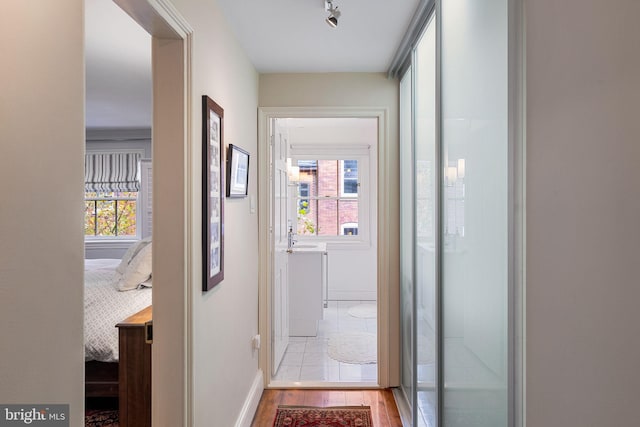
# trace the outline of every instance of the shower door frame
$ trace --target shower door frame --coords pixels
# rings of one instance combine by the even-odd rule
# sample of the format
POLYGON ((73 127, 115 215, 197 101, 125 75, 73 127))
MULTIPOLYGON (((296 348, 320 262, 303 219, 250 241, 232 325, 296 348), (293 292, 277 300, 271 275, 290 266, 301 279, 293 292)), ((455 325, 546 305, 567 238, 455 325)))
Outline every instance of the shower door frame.
MULTIPOLYGON (((508 427, 518 427, 526 425, 526 390, 525 386, 526 370, 526 166, 526 46, 524 10, 523 0, 506 0, 508 25, 508 80, 507 84, 508 122, 507 137, 508 185, 507 190, 508 228, 507 315, 507 364, 507 399, 508 404, 507 423, 508 427)), ((441 192, 443 176, 441 167, 442 119, 441 67, 442 61, 441 0, 435 0, 433 8, 426 13, 424 22, 411 43, 405 70, 409 69, 411 84, 411 154, 415 157, 415 52, 417 43, 421 38, 431 17, 435 15, 436 25, 436 139, 437 177, 435 184, 437 212, 436 218, 437 246, 441 249, 441 192)), ((438 249, 436 256, 436 318, 437 326, 436 349, 437 425, 442 426, 444 383, 442 339, 443 335, 442 310, 442 266, 438 249)), ((413 303, 411 360, 413 377, 411 396, 407 396, 403 393, 395 393, 400 406, 410 410, 410 425, 417 421, 416 394, 417 396, 415 309, 416 288, 415 279, 415 244, 413 254, 413 303)), ((399 77, 403 75, 400 67, 396 70, 399 77)), ((415 228, 415 216, 412 223, 415 228)))

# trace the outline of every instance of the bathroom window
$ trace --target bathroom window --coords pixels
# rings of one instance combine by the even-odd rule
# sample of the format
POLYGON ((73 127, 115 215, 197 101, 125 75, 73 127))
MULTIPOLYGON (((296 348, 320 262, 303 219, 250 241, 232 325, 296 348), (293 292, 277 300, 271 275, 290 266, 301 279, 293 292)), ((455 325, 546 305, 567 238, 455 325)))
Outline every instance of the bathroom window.
POLYGON ((358 235, 358 225, 361 220, 361 206, 359 172, 359 164, 363 161, 358 159, 298 159, 295 164, 300 168, 297 198, 298 209, 297 216, 298 223, 297 230, 298 235, 329 236, 342 236, 349 237, 358 235))

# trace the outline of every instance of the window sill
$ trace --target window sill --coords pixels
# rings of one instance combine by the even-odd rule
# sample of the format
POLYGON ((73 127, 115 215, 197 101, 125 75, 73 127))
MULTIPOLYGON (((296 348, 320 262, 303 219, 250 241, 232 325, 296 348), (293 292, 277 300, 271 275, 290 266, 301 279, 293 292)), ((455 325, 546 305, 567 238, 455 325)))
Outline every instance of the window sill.
POLYGON ((334 238, 321 238, 307 237, 303 238, 298 235, 298 241, 301 245, 303 243, 308 243, 310 244, 315 243, 322 242, 326 243, 328 251, 335 250, 345 251, 346 250, 357 250, 362 251, 371 249, 372 246, 369 241, 351 239, 347 239, 343 240, 334 238))
POLYGON ((127 249, 134 243, 141 239, 135 238, 128 238, 126 239, 85 239, 85 248, 98 250, 101 249, 127 249))

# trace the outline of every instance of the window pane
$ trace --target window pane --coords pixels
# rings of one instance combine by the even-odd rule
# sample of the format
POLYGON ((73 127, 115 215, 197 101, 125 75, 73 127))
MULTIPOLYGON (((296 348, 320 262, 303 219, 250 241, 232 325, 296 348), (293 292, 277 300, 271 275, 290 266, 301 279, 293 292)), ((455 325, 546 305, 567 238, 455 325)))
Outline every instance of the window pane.
POLYGON ((347 196, 356 196, 358 192, 358 160, 345 160, 344 161, 340 161, 342 173, 342 195, 347 196))
POLYGON ((304 197, 313 196, 317 195, 317 160, 298 160, 297 164, 300 169, 299 174, 300 185, 298 186, 299 196, 304 197))
POLYGON ((357 235, 358 233, 358 228, 356 227, 343 227, 343 235, 357 235))
POLYGON ((298 207, 299 213, 304 215, 308 213, 310 207, 309 204, 309 195, 310 191, 311 183, 307 182, 300 182, 298 185, 298 207))
MULTIPOLYGON (((340 200, 338 204, 339 213, 338 211, 339 229, 342 235, 349 235, 347 228, 356 229, 357 231, 358 223, 358 200, 340 200)), ((358 232, 352 233, 350 234, 356 235, 358 232)))
POLYGON ((298 199, 297 226, 297 234, 306 235, 315 235, 317 228, 317 208, 318 200, 310 200, 306 199, 302 200, 298 199))
POLYGON ((335 236, 339 235, 337 206, 338 202, 337 200, 318 200, 318 227, 317 234, 323 236, 335 236))
POLYGON ((120 192, 116 193, 116 196, 120 198, 131 198, 136 199, 138 194, 137 192, 120 192))
POLYGON ((115 217, 115 202, 107 200, 96 201, 97 209, 97 219, 98 223, 97 228, 97 235, 102 236, 116 236, 115 217))
POLYGON ((358 184, 357 180, 348 179, 344 179, 344 184, 343 193, 348 194, 357 194, 358 190, 358 184))
POLYGON ((358 171, 357 160, 345 160, 343 161, 344 171, 344 178, 347 179, 351 178, 353 179, 357 179, 358 177, 358 171))
POLYGON ((118 201, 117 204, 118 208, 117 223, 117 235, 122 236, 136 236, 136 201, 118 201))
POLYGON ((339 167, 339 162, 336 160, 318 160, 318 175, 317 184, 318 188, 317 191, 318 197, 338 197, 339 167))
POLYGON ((96 231, 95 227, 96 223, 95 218, 95 208, 96 204, 95 201, 85 201, 85 235, 90 236, 94 236, 96 231))

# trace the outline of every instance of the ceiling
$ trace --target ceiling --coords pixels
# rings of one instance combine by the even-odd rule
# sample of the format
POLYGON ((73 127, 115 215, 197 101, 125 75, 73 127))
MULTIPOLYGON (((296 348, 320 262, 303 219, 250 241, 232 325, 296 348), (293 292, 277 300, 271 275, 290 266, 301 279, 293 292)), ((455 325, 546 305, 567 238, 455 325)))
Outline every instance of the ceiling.
POLYGON ((152 121, 151 40, 151 36, 111 0, 85 0, 85 21, 86 113, 86 128, 150 128, 152 121))
MULTIPOLYGON (((421 0, 404 0, 395 2, 379 0, 333 0, 342 13, 337 28, 332 28, 324 22, 328 14, 324 8, 324 0, 216 0, 239 41, 259 73, 291 72, 386 72, 414 13, 421 0)), ((151 128, 151 37, 111 0, 85 0, 86 82, 86 128, 151 128)))
POLYGON ((332 28, 324 21, 328 14, 324 8, 324 0, 217 0, 233 31, 259 73, 288 72, 386 72, 415 11, 421 0, 390 1, 386 0, 334 0, 334 4, 341 12, 337 28, 332 28))

